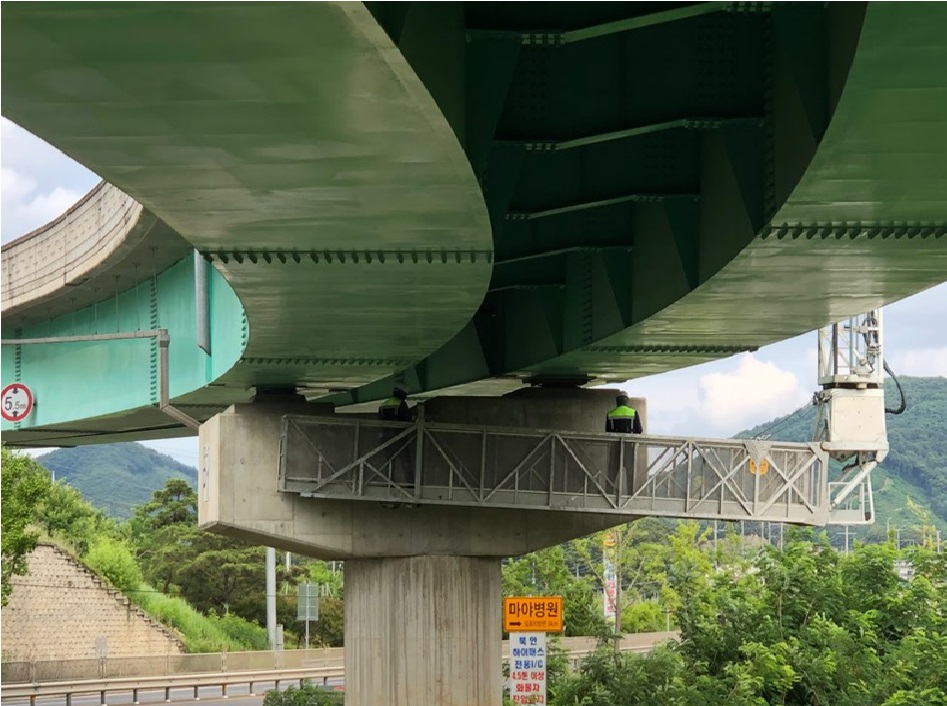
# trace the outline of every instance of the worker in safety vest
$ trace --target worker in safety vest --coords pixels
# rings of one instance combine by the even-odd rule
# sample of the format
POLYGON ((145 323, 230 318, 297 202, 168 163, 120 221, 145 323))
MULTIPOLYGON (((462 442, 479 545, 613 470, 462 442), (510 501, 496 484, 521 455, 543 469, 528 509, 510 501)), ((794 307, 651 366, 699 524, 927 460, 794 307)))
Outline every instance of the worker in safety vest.
POLYGON ((395 387, 391 396, 381 404, 378 411, 380 419, 388 421, 412 421, 411 413, 407 404, 407 395, 406 391, 399 387, 395 387))
POLYGON ((621 394, 616 397, 617 406, 608 412, 607 416, 606 427, 606 432, 629 433, 642 434, 642 428, 639 414, 635 409, 629 406, 629 398, 626 394, 621 394))
MULTIPOLYGON (((413 444, 409 444, 406 448, 402 449, 386 462, 384 468, 392 482, 408 491, 414 486, 414 453, 413 444)), ((412 415, 407 403, 407 394, 405 390, 399 387, 395 387, 391 396, 380 405, 378 412, 380 420, 389 421, 412 422, 412 415)), ((380 443, 387 442, 402 433, 399 429, 389 428, 380 430, 380 443)), ((402 502, 383 502, 382 506, 386 508, 413 507, 402 502)))

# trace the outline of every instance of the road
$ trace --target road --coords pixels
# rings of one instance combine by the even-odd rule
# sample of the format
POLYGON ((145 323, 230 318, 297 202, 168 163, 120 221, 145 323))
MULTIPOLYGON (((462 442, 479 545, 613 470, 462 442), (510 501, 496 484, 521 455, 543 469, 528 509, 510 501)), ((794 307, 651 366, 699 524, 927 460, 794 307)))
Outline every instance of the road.
MULTIPOLYGON (((261 682, 254 685, 254 694, 248 694, 248 685, 244 684, 229 686, 227 698, 222 696, 220 687, 199 687, 199 699, 202 704, 213 706, 257 706, 262 704, 265 692, 273 689, 273 682, 261 682)), ((139 704, 165 704, 164 688, 158 689, 139 690, 139 704)), ((131 689, 127 691, 110 691, 107 700, 108 706, 133 705, 131 689)), ((100 696, 96 693, 73 696, 71 706, 100 706, 100 696)), ((194 689, 188 688, 171 688, 171 702, 194 701, 194 689)), ((54 697, 37 697, 36 702, 37 706, 66 706, 66 696, 54 697)), ((2 706, 31 706, 28 698, 2 699, 2 706)), ((342 688, 343 679, 329 679, 328 689, 342 688)), ((281 691, 290 686, 281 686, 281 691)))

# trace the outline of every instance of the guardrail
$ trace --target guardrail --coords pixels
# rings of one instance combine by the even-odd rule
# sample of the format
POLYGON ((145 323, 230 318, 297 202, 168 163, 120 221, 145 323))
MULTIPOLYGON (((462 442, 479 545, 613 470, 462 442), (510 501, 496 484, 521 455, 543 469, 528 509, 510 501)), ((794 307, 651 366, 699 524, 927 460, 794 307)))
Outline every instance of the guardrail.
POLYGON ((199 688, 204 687, 220 687, 222 698, 228 697, 228 687, 247 683, 250 695, 254 695, 254 685, 271 684, 278 690, 283 682, 298 682, 300 686, 307 680, 321 680, 325 686, 331 678, 344 678, 344 665, 333 667, 322 667, 281 670, 266 670, 247 672, 230 672, 220 673, 82 680, 44 683, 7 685, 0 687, 0 697, 5 701, 12 699, 29 699, 31 706, 35 706, 37 698, 46 697, 65 697, 66 705, 72 706, 72 696, 99 693, 101 706, 107 706, 107 694, 118 692, 131 692, 133 704, 140 704, 139 697, 141 691, 164 691, 164 702, 171 702, 171 689, 192 688, 194 700, 200 699, 199 688))
MULTIPOLYGON (((29 699, 30 705, 35 706, 39 698, 64 697, 66 706, 72 706, 72 700, 75 695, 98 694, 100 706, 107 706, 107 695, 122 692, 130 693, 134 704, 140 704, 140 693, 147 691, 163 691, 165 703, 170 703, 172 689, 193 689, 193 700, 199 700, 199 689, 218 687, 222 698, 227 698, 229 687, 246 684, 251 696, 255 695, 254 687, 265 684, 279 690, 284 683, 297 683, 301 686, 306 681, 320 681, 326 687, 332 679, 344 679, 345 671, 341 648, 337 648, 333 656, 320 659, 321 664, 296 668, 248 670, 244 671, 202 673, 67 680, 38 683, 3 684, 0 688, 0 697, 4 702, 29 699)), ((631 634, 623 638, 622 651, 642 653, 649 651, 658 643, 679 638, 676 632, 631 634)), ((572 668, 576 668, 580 660, 595 649, 596 644, 593 638, 563 638, 562 647, 567 650, 572 668)), ((503 660, 509 660, 509 644, 505 641, 503 645, 503 660)))

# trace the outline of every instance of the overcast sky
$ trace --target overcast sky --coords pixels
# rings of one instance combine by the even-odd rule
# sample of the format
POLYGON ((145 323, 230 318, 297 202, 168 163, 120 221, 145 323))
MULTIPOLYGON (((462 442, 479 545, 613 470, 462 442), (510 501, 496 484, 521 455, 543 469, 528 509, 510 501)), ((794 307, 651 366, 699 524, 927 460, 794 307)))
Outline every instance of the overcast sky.
MULTIPOLYGON (((720 361, 626 383, 625 388, 631 395, 647 397, 650 433, 718 437, 727 437, 741 430, 788 413, 809 400, 816 385, 816 334, 810 333, 762 349, 752 354, 743 354, 720 361)), ((53 148, 7 120, 0 118, 0 166, 2 170, 2 241, 6 243, 54 219, 96 184, 99 178, 53 148)), ((888 362, 898 375, 947 376, 947 283, 931 289, 885 308, 885 341, 888 362)), ((197 465, 197 438, 146 442, 150 445, 190 465, 197 465)))

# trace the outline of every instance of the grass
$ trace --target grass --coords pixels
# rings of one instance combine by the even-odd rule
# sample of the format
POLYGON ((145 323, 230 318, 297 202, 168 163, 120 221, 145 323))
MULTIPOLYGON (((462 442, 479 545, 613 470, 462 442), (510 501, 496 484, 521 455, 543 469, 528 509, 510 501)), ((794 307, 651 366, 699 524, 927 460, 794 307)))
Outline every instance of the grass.
POLYGON ((268 649, 267 630, 234 615, 216 616, 206 616, 193 609, 184 599, 164 595, 143 582, 136 591, 130 592, 129 598, 148 615, 177 631, 182 637, 187 652, 221 652, 268 649))

